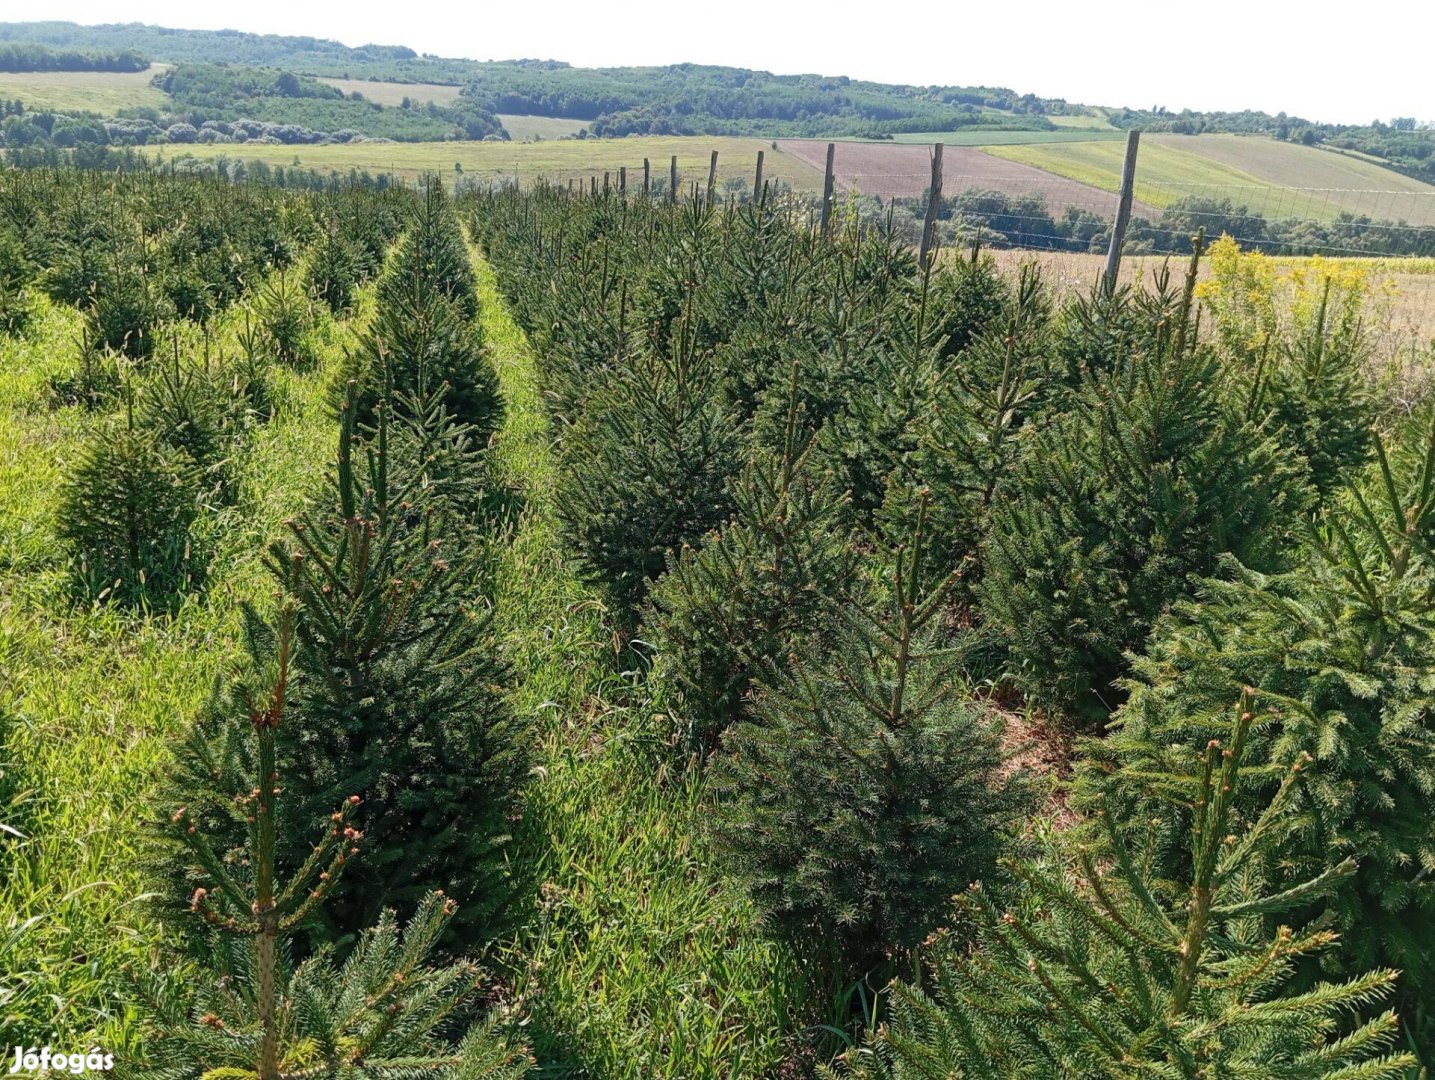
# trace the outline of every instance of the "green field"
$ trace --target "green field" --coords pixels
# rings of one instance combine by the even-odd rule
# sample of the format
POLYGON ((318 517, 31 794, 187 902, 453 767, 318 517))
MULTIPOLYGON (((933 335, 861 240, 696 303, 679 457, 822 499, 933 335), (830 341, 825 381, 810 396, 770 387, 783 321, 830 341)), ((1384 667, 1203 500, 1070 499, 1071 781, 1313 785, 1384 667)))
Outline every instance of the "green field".
POLYGON ((1047 117, 1057 128, 1071 129, 1106 131, 1118 130, 1103 116, 1088 114, 1082 115, 1052 115, 1047 117))
MULTIPOLYGON (((1151 135, 1143 138, 1138 159, 1136 197, 1147 204, 1163 208, 1185 195, 1226 197, 1270 218, 1294 217, 1329 221, 1343 211, 1379 218, 1403 219, 1414 224, 1435 223, 1435 189, 1380 167, 1341 155, 1258 137, 1151 135)), ((991 154, 1111 191, 1117 191, 1125 145, 1119 140, 988 147, 991 154)))
POLYGON ((388 106, 399 106, 406 97, 414 102, 444 105, 456 101, 463 87, 456 85, 429 83, 410 83, 324 77, 318 77, 318 81, 339 89, 346 94, 360 93, 365 100, 388 106))
POLYGON ((495 114, 513 139, 517 141, 542 140, 550 140, 573 135, 587 128, 587 122, 575 119, 521 114, 495 114))
POLYGON ((759 139, 656 136, 615 140, 585 139, 534 143, 482 142, 372 143, 301 146, 215 144, 156 149, 173 160, 225 158, 246 161, 263 161, 272 166, 299 166, 321 170, 387 172, 410 179, 432 172, 451 178, 458 163, 466 176, 488 179, 518 178, 524 181, 545 177, 552 180, 583 179, 609 172, 615 185, 620 166, 627 166, 630 184, 640 185, 644 156, 651 160, 654 179, 666 179, 670 158, 677 154, 682 183, 705 182, 711 151, 719 151, 719 181, 751 178, 758 150, 765 151, 765 178, 785 182, 800 190, 820 189, 822 174, 794 157, 773 149, 769 143, 759 139))
POLYGON ((76 72, 70 71, 15 73, 0 73, 0 99, 12 100, 18 98, 31 110, 84 111, 112 115, 123 109, 144 107, 163 108, 169 104, 169 96, 150 84, 153 77, 168 66, 163 64, 152 64, 148 70, 134 73, 114 72, 76 72))
POLYGON ((992 145, 1028 145, 1122 139, 1123 133, 1110 129, 1068 127, 1054 131, 1016 130, 1006 131, 983 128, 954 132, 930 132, 897 134, 889 141, 901 144, 927 144, 939 142, 952 146, 982 147, 992 145))

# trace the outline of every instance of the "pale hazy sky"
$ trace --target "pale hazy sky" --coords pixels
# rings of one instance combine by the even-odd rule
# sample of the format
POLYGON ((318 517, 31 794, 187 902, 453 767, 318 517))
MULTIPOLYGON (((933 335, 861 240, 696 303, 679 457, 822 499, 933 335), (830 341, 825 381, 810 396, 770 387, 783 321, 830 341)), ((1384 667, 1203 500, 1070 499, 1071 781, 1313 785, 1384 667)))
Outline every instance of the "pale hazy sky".
POLYGON ((614 4, 608 0, 516 0, 458 5, 429 2, 371 4, 347 0, 261 0, 202 4, 187 0, 5 0, 0 20, 62 19, 88 23, 139 21, 174 27, 314 35, 353 44, 404 44, 423 52, 480 59, 551 58, 586 66, 691 62, 731 64, 783 73, 819 72, 903 83, 1007 86, 1016 90, 1095 104, 1210 109, 1255 108, 1331 121, 1362 123, 1404 114, 1435 121, 1435 3, 1430 0, 1363 0, 1359 3, 1211 0, 1198 4, 1109 0, 1083 3, 904 0, 894 3, 813 3, 808 0, 723 3, 614 4))

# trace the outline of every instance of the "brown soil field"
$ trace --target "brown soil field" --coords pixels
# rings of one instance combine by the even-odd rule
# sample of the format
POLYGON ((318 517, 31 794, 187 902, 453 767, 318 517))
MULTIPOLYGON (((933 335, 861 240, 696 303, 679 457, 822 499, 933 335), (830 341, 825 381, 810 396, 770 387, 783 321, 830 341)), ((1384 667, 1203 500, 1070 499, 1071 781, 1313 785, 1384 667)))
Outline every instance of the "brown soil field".
MULTIPOLYGON (((1115 196, 1097 187, 1066 179, 1033 167, 995 157, 974 148, 947 145, 944 151, 943 190, 949 194, 975 187, 1015 194, 1042 194, 1052 215, 1059 215, 1070 205, 1108 217, 1115 212, 1115 196)), ((930 182, 930 146, 889 143, 837 142, 834 158, 835 179, 843 190, 855 188, 859 193, 881 197, 920 197, 930 182)), ((820 173, 824 170, 827 142, 820 140, 782 140, 778 144, 782 151, 806 162, 820 173)), ((1153 218, 1160 212, 1137 202, 1132 212, 1153 218)))

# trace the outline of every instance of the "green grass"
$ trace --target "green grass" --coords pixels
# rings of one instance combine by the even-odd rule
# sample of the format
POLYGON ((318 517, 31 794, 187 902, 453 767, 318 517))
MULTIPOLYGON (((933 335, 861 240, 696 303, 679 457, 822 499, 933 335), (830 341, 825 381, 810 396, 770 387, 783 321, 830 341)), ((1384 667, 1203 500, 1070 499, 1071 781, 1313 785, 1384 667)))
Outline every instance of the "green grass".
POLYGON ((978 147, 1012 145, 1043 145, 1047 144, 1121 139, 1124 133, 1109 129, 1066 128, 1054 131, 1007 131, 982 128, 955 132, 901 133, 889 141, 901 144, 927 144, 939 142, 951 146, 978 147))
POLYGON ((533 143, 451 141, 445 142, 344 144, 323 146, 186 145, 154 148, 169 160, 225 158, 287 167, 295 163, 325 172, 357 169, 414 179, 431 172, 452 180, 457 162, 467 176, 489 181, 517 177, 525 183, 542 177, 565 182, 568 178, 587 179, 608 170, 615 185, 619 166, 627 166, 630 185, 641 185, 643 157, 651 159, 654 178, 666 178, 671 155, 678 155, 681 183, 705 182, 711 150, 719 150, 719 179, 751 178, 758 150, 765 151, 765 178, 783 180, 802 190, 820 190, 822 174, 794 157, 772 149, 768 141, 746 138, 653 136, 639 138, 570 140, 533 143))
POLYGON ((574 119, 533 115, 511 114, 495 114, 514 140, 520 141, 539 139, 548 140, 561 138, 566 135, 576 135, 579 131, 586 130, 588 125, 585 121, 574 119))
POLYGON ((554 465, 532 351, 500 299, 492 268, 475 252, 485 338, 497 366, 509 412, 495 450, 500 475, 520 488, 527 506, 499 570, 496 613, 518 681, 512 700, 516 709, 538 717, 541 759, 528 795, 516 858, 537 860, 540 884, 529 922, 506 952, 506 964, 537 1055, 548 1070, 616 1080, 646 1078, 693 1080, 768 1076, 783 1056, 782 1022, 800 1011, 795 962, 759 933, 753 908, 724 885, 705 859, 700 831, 703 803, 699 774, 670 770, 654 734, 664 727, 640 681, 622 671, 597 597, 579 580, 559 534, 553 505, 554 465))
MULTIPOLYGON (((270 584, 258 561, 262 545, 311 487, 314 464, 329 455, 333 424, 322 389, 353 328, 324 324, 320 368, 304 374, 276 371, 279 415, 251 433, 237 462, 239 499, 213 521, 217 548, 206 592, 190 599, 175 616, 146 618, 115 608, 77 603, 70 597, 68 565, 53 530, 57 496, 69 461, 98 418, 74 406, 50 407, 50 379, 71 374, 79 315, 41 301, 41 318, 24 339, 0 342, 0 646, 0 763, 0 791, 11 793, 0 809, 7 830, 0 837, 0 1044, 51 1040, 74 1046, 91 1030, 110 1047, 121 1048, 134 1034, 117 1006, 125 964, 145 962, 155 933, 145 914, 136 856, 147 793, 165 757, 166 738, 189 721, 237 647, 240 601, 264 602, 270 584)), ((213 345, 231 350, 239 313, 231 312, 217 327, 213 345)), ((197 329, 178 330, 191 356, 203 347, 197 329)))
POLYGON ((1057 128, 1106 131, 1113 131, 1117 130, 1105 116, 1090 114, 1080 115, 1051 115, 1047 117, 1057 128))
POLYGON ((317 77, 317 81, 338 88, 347 95, 358 91, 366 101, 388 106, 400 106, 406 97, 414 102, 447 105, 457 100, 462 89, 459 85, 431 83, 410 83, 326 77, 317 77))
MULTIPOLYGON (((1188 194, 1227 199, 1271 218, 1293 217, 1329 221, 1343 211, 1418 223, 1435 222, 1435 189, 1380 167, 1340 155, 1264 138, 1221 135, 1181 136, 1143 135, 1137 163, 1136 199, 1161 208, 1188 194)), ((1125 143, 1119 140, 987 147, 991 154, 1114 192, 1118 190, 1125 143)))
POLYGON ((121 109, 147 107, 163 109, 171 103, 168 95, 150 84, 153 77, 168 66, 154 63, 148 70, 134 73, 110 72, 58 72, 0 73, 0 99, 21 99, 29 110, 84 111, 109 115, 117 114, 121 109))

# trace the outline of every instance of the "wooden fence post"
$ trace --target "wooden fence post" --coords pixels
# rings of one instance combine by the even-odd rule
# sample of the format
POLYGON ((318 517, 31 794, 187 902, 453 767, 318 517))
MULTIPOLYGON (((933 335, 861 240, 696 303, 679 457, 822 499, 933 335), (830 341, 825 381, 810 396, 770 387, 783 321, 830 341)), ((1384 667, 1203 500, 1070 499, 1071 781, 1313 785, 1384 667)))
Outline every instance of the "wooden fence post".
POLYGON ((672 155, 670 165, 669 192, 669 202, 675 202, 677 198, 678 176, 677 155, 672 155))
POLYGON ((934 245, 936 224, 941 202, 943 159, 943 143, 934 143, 928 203, 925 216, 919 256, 920 265, 926 267, 928 259, 934 245))
POLYGON ((822 204, 821 208, 820 233, 824 239, 828 237, 830 225, 830 215, 834 186, 834 173, 835 143, 829 142, 827 149, 822 204))
POLYGON ((1139 130, 1130 130, 1128 134, 1122 173, 1119 200, 1103 277, 1103 287, 1108 296, 1115 290, 1119 273, 1121 256, 1132 207, 1137 156, 1140 134, 1139 130))
POLYGON ((650 161, 646 156, 643 160, 643 194, 646 199, 650 194, 650 161))
POLYGON ((716 150, 712 150, 706 192, 706 201, 710 207, 714 200, 718 157, 719 152, 716 150))
POLYGON ((619 175, 619 191, 620 195, 626 195, 626 166, 620 166, 619 175))
POLYGON ((760 150, 757 153, 756 169, 753 196, 754 200, 760 200, 762 192, 763 178, 764 151, 760 150))

